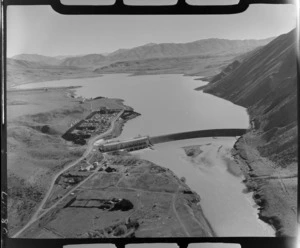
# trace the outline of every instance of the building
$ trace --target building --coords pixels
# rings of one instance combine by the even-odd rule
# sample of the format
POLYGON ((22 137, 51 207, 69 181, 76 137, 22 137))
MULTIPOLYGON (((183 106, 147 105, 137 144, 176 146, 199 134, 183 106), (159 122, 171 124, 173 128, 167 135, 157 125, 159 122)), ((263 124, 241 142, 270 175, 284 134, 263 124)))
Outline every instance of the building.
POLYGON ((100 146, 99 149, 102 152, 110 152, 120 150, 132 151, 146 148, 150 146, 150 144, 149 137, 147 136, 143 137, 140 137, 129 140, 123 141, 119 141, 107 143, 100 146))

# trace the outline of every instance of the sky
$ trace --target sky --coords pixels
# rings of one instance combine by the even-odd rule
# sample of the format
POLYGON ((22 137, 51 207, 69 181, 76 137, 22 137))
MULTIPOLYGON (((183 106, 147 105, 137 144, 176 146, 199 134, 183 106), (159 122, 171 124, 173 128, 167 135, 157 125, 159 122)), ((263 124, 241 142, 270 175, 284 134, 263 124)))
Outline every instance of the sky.
POLYGON ((7 56, 11 57, 20 53, 37 54, 50 56, 67 55, 76 55, 112 52, 121 48, 130 48, 150 43, 182 43, 209 38, 242 39, 260 39, 272 37, 288 32, 296 26, 297 17, 295 5, 290 4, 284 5, 273 5, 257 4, 251 6, 243 13, 228 15, 196 15, 190 16, 186 15, 152 16, 106 15, 78 15, 62 15, 56 12, 49 6, 9 6, 7 12, 7 56))

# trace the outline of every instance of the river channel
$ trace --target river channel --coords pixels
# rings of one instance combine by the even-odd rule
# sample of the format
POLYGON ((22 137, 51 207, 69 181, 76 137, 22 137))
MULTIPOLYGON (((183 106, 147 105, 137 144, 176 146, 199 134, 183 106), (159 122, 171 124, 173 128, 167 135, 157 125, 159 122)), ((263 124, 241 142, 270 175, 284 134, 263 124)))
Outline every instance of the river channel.
MULTIPOLYGON (((177 75, 129 76, 125 74, 112 74, 96 78, 60 80, 22 85, 17 88, 31 88, 69 86, 83 86, 76 89, 76 94, 87 98, 100 96, 123 99, 126 105, 133 107, 135 111, 141 113, 139 117, 126 123, 119 139, 125 139, 135 137, 139 135, 147 135, 151 136, 204 129, 229 128, 247 128, 249 124, 249 119, 245 109, 230 102, 219 98, 193 89, 207 83, 194 78, 177 75)), ((207 219, 218 236, 275 236, 272 228, 257 218, 258 211, 250 193, 242 193, 246 186, 242 183, 243 177, 241 173, 234 173, 229 169, 230 151, 236 139, 232 138, 202 138, 178 141, 155 145, 153 150, 147 149, 134 154, 162 166, 169 168, 179 177, 184 176, 188 185, 201 196, 201 206, 207 219), (201 144, 202 153, 194 158, 187 157, 182 147, 201 144)))

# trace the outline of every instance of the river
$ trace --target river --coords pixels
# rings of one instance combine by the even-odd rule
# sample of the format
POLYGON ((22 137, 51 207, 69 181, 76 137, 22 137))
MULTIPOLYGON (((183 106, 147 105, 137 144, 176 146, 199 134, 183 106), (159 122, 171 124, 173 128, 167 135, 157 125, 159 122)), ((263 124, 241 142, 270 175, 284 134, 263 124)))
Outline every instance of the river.
MULTIPOLYGON (((134 108, 136 112, 142 113, 139 117, 126 123, 123 131, 119 139, 131 138, 140 135, 147 135, 154 136, 164 134, 204 129, 227 128, 247 128, 249 124, 249 119, 245 109, 230 102, 220 98, 193 89, 207 83, 190 77, 179 75, 164 75, 130 76, 123 74, 112 74, 96 78, 60 80, 22 85, 17 88, 29 88, 71 86, 83 86, 76 89, 76 94, 87 98, 101 96, 124 99, 125 104, 134 108)), ((218 236, 275 236, 272 228, 257 218, 258 211, 250 194, 243 193, 245 186, 242 182, 244 176, 231 173, 228 169, 228 160, 230 160, 230 150, 235 142, 235 138, 202 138, 165 143, 156 145, 153 151, 149 149, 134 153, 143 158, 147 159, 162 166, 170 168, 178 177, 184 176, 188 185, 201 196, 201 206, 205 215, 218 236), (191 145, 201 145, 202 154, 193 159, 186 156, 182 147, 191 145)))

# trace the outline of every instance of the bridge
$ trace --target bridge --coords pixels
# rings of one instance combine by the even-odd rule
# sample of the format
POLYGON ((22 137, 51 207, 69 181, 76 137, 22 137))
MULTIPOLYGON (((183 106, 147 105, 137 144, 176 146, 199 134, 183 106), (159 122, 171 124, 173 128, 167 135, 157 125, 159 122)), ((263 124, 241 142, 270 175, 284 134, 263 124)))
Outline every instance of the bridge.
POLYGON ((184 132, 170 134, 150 137, 146 136, 131 139, 123 141, 119 141, 109 142, 101 145, 98 149, 102 152, 111 152, 121 150, 132 151, 146 148, 151 146, 151 145, 179 140, 198 138, 205 137, 233 137, 240 136, 246 133, 248 129, 211 129, 207 130, 200 130, 184 132))

